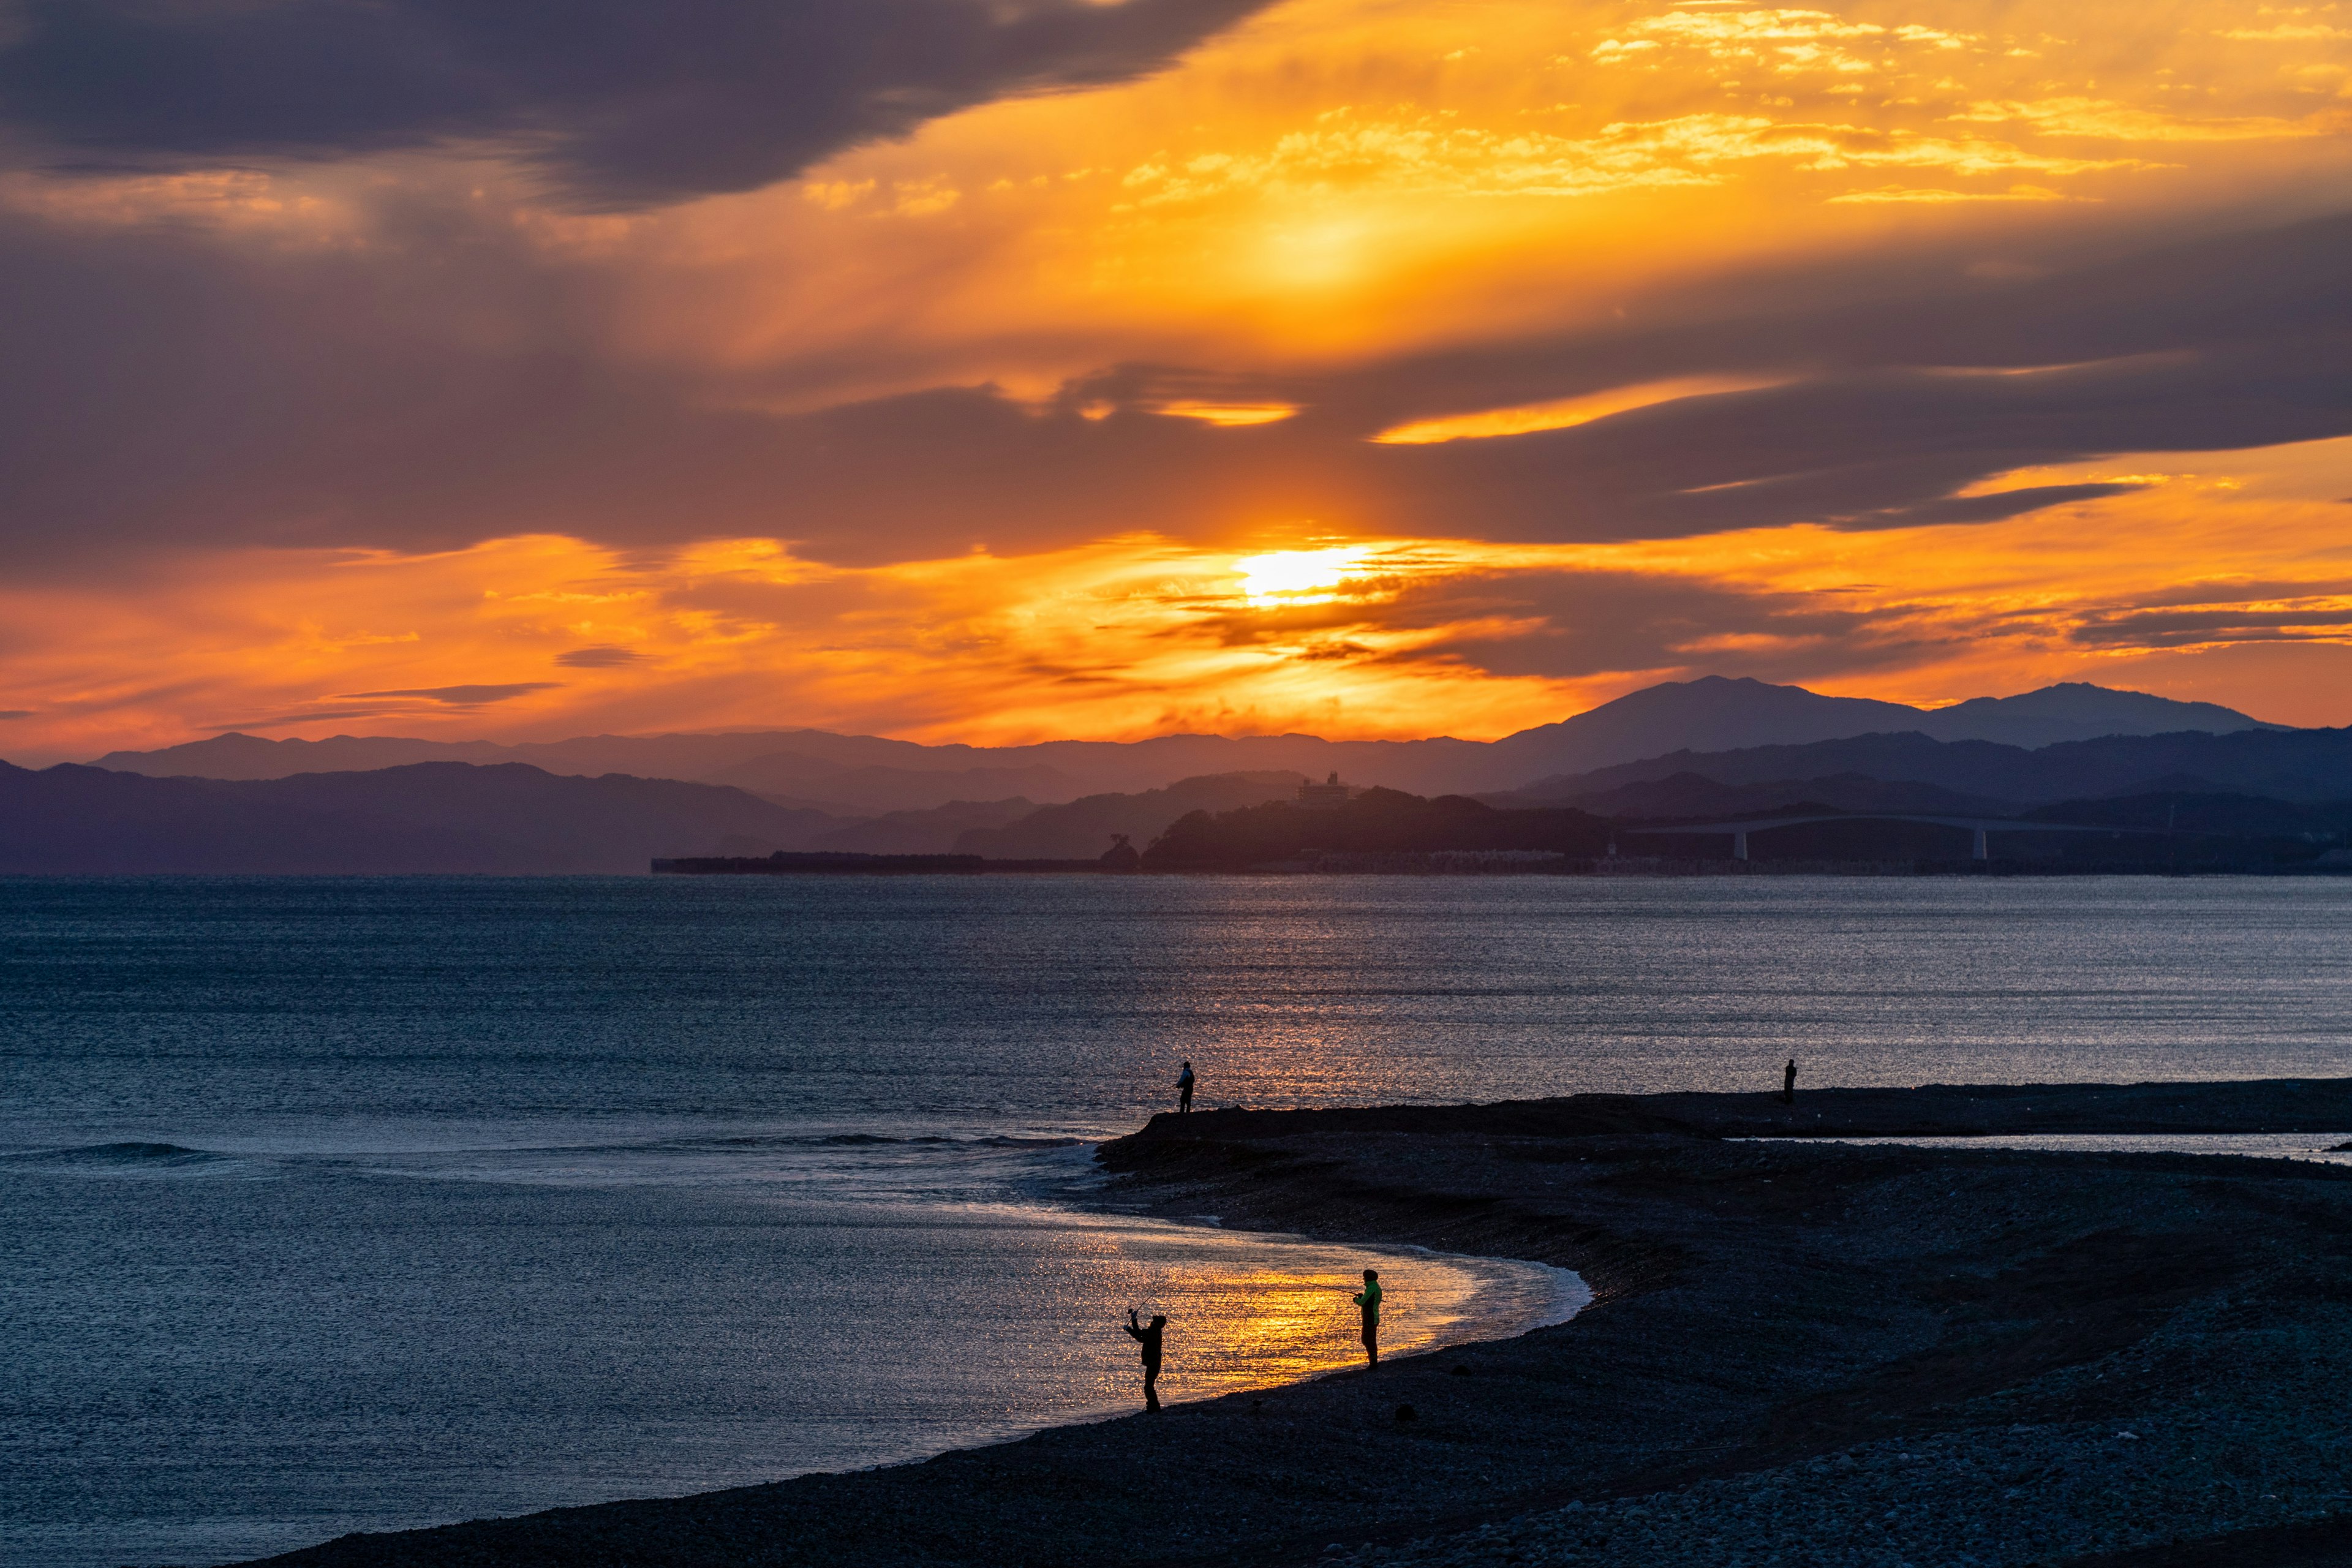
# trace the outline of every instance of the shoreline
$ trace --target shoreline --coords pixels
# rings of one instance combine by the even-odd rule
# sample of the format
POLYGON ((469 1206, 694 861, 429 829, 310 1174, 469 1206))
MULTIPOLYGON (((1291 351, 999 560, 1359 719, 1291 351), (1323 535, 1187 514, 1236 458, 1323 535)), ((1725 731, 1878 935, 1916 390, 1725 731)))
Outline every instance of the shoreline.
POLYGON ((1643 879, 1774 877, 2075 879, 2120 877, 2189 879, 2225 878, 2352 878, 2352 863, 2273 865, 2255 862, 2179 866, 2159 861, 2071 864, 2023 859, 1832 859, 1811 858, 1714 858, 1648 857, 1562 857, 1558 864, 1465 864, 1476 851, 1380 853, 1216 867, 1124 867, 1083 861, 998 859, 945 855, 810 857, 839 863, 778 866, 762 859, 655 858, 646 874, 658 877, 905 877, 908 876, 1242 877, 1260 878, 1330 877, 1643 879))
MULTIPOLYGON (((1399 1275, 1433 1268, 1454 1277, 1459 1293, 1423 1340, 1382 1346, 1383 1358, 1432 1354, 1569 1322, 1591 1300, 1591 1291, 1575 1271, 1522 1259, 1370 1240, 1339 1240, 1299 1232, 1234 1225, 1219 1215, 1168 1212, 1130 1204, 1091 1202, 1085 1191, 1062 1188, 1050 1196, 1026 1194, 1013 1202, 1039 1215, 1073 1216, 1081 1223, 1067 1227, 1081 1235, 1099 1227, 1128 1232, 1129 1240, 1151 1241, 1161 1227, 1194 1245, 1261 1250, 1269 1263, 1287 1259, 1291 1277, 1338 1252, 1349 1253, 1348 1268, 1376 1264, 1395 1292, 1399 1275)), ((1181 1341, 1172 1343, 1159 1389, 1163 1404, 1171 1408, 1248 1397, 1360 1370, 1360 1349, 1347 1327, 1335 1357, 1269 1383, 1237 1383, 1239 1363, 1204 1361, 1200 1352, 1181 1341), (1192 1392, 1191 1388, 1223 1386, 1224 1392, 1192 1392)), ((887 1464, 859 1466, 845 1474, 864 1474, 1003 1445, 1062 1428, 1125 1419, 1140 1412, 1140 1394, 1124 1383, 1116 1399, 1071 1415, 1041 1415, 1011 1420, 1001 1434, 887 1464)), ((1313 1342, 1311 1330, 1296 1333, 1293 1344, 1302 1352, 1313 1342)))
POLYGON ((340 1541, 266 1560, 289 1567, 485 1563, 2034 1563, 2170 1568, 2246 1560, 2320 1562, 2352 1544, 2352 1418, 2334 1412, 2352 1352, 2352 1171, 2326 1164, 2216 1155, 1844 1144, 1832 1138, 2006 1132, 2336 1132, 2352 1128, 2352 1079, 1801 1091, 1792 1110, 1764 1095, 1584 1096, 1499 1105, 1169 1114, 1100 1149, 1110 1195, 1143 1213, 1317 1239, 1544 1262, 1580 1273, 1594 1301, 1568 1324, 1255 1392, 1088 1424, 890 1468, 340 1541))

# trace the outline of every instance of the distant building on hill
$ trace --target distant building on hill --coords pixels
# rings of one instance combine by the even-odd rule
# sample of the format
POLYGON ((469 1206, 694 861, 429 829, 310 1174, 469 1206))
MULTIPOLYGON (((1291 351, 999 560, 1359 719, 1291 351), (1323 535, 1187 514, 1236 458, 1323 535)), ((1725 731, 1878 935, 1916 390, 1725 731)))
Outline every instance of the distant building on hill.
POLYGON ((1297 799, 1299 805, 1307 809, 1332 809, 1344 805, 1349 798, 1350 788, 1340 782, 1335 770, 1328 776, 1328 782, 1320 784, 1303 780, 1298 788, 1297 799))

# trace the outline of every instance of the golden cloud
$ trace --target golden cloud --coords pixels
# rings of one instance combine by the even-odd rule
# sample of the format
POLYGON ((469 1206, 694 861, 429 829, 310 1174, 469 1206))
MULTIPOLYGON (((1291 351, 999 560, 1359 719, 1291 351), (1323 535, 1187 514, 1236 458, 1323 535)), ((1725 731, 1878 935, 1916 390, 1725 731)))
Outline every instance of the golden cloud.
MULTIPOLYGON (((2130 481, 2137 489, 1989 523, 1849 533, 1810 525, 1610 545, 1504 546, 1470 540, 1348 540, 1244 554, 1127 536, 1045 555, 969 556, 853 571, 811 566, 772 541, 722 541, 664 555, 628 555, 558 536, 512 539, 451 552, 251 552, 212 559, 136 597, 100 591, 0 590, 0 614, 14 629, 11 742, 51 755, 170 741, 273 714, 275 733, 324 734, 372 717, 376 730, 436 736, 479 732, 484 700, 512 736, 792 723, 990 743, 1069 736, 1134 737, 1177 726, 1311 730, 1350 736, 1494 735, 1555 719, 1642 683, 1711 671, 1747 672, 1827 689, 1934 701, 2128 668, 2144 687, 2237 649, 2294 643, 2316 658, 2352 643, 2352 451, 2347 438, 2199 460, 2194 472, 2130 458, 2006 473, 1988 489, 2130 481)), ((2234 705, 2292 722, 2342 717, 2290 659, 2221 691, 2234 705)))

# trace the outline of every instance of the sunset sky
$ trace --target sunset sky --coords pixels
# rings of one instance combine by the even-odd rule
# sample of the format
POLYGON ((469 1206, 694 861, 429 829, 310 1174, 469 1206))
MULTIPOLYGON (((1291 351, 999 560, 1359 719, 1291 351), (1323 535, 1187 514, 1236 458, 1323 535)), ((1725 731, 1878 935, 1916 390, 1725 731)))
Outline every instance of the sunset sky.
POLYGON ((2216 701, 2294 724, 2352 723, 2352 7, 2175 0, 1915 0, 1775 10, 1707 0, 0 0, 0 757, 37 763, 214 734, 491 736, 797 726, 984 743, 1202 731, 1495 737, 1643 686, 1716 672, 1927 704, 2078 679, 2216 701))

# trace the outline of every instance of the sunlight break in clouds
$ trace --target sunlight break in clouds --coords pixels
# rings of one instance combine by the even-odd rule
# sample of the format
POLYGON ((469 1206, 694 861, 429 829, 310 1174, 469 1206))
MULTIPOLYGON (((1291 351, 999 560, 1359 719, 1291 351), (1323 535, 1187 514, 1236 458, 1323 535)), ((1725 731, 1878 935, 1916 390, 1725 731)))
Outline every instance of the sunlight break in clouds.
MULTIPOLYGON (((2347 402, 2328 348, 2352 323, 2339 222, 2352 155, 2352 18, 2336 6, 1861 1, 1824 5, 1053 0, 996 13, 985 69, 920 51, 863 53, 769 118, 782 58, 646 58, 591 26, 544 43, 569 70, 504 72, 505 38, 394 0, 301 36, 318 77, 383 89, 326 104, 255 94, 212 44, 49 69, 49 12, 1 38, 0 277, 20 306, 0 389, 24 415, 0 432, 0 710, 12 756, 82 754, 222 727, 513 734, 796 722, 971 741, 1278 726, 1344 734, 1504 733, 1654 679, 1718 671, 1927 700, 2071 678, 2142 684, 2312 721, 2352 719, 2342 673, 2347 402), (635 122, 636 69, 699 82, 697 113, 635 122), (184 61, 171 124, 144 114, 151 58, 184 61), (455 72, 411 104, 397 59, 455 72)), ((133 28, 268 27, 268 10, 142 10, 133 28)), ((908 26, 965 26, 961 0, 910 0, 908 26)))
POLYGON ((1233 568, 1241 574, 1243 594, 1253 606, 1327 603, 1338 598, 1337 590, 1370 552, 1369 547, 1357 546, 1309 551, 1280 552, 1236 560, 1233 568))
POLYGON ((28 720, 9 721, 62 755, 225 728, 464 736, 491 724, 515 737, 772 723, 781 692, 795 722, 1002 744, 1079 732, 1125 739, 1176 729, 1494 737, 1659 680, 1721 671, 1927 703, 2074 678, 2242 704, 2280 721, 2326 722, 2337 692, 2294 671, 2352 673, 2352 540, 2337 494, 2352 495, 2352 437, 2161 468, 2145 453, 2071 469, 2003 475, 1999 486, 2101 481, 2124 487, 2108 497, 1996 523, 1856 533, 1808 527, 1585 546, 1498 546, 1470 541, 1376 542, 1239 556, 1136 537, 1039 557, 974 556, 849 572, 807 564, 761 541, 710 543, 663 558, 627 558, 574 541, 543 537, 421 557, 262 552, 220 560, 133 604, 103 593, 0 592, 0 616, 46 653, 11 665, 28 720))

